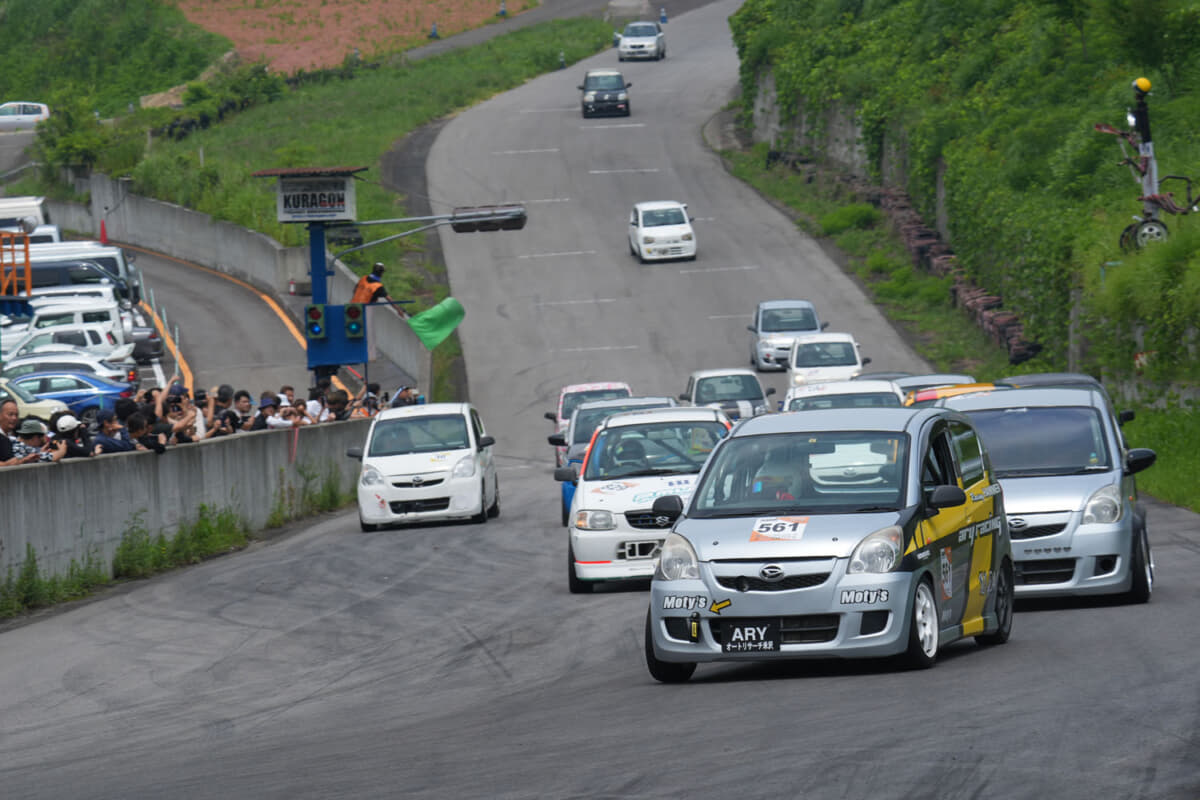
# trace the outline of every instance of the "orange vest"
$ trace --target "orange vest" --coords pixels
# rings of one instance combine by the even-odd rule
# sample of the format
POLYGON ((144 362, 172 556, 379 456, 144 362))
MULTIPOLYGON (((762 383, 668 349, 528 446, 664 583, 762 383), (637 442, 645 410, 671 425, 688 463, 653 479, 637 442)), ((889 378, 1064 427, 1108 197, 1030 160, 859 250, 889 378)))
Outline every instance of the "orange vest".
POLYGON ((370 275, 366 275, 361 277, 356 285, 350 303, 369 303, 373 302, 375 294, 382 286, 382 282, 377 280, 372 281, 370 275))

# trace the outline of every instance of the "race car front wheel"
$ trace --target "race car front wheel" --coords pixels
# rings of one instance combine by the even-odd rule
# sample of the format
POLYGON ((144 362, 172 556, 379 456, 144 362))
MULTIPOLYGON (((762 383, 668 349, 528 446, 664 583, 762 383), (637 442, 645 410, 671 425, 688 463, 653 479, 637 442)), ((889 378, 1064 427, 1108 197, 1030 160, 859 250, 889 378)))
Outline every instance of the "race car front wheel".
POLYGON ((594 586, 592 581, 585 581, 578 578, 575 571, 575 556, 573 551, 573 547, 569 540, 568 545, 568 585, 570 593, 575 594, 587 594, 592 593, 594 586))
POLYGON ((927 669, 935 663, 938 650, 938 617, 936 603, 928 580, 923 579, 918 582, 914 591, 909 626, 908 647, 901 659, 907 667, 914 669, 927 669))
POLYGON ((688 681, 696 669, 696 662, 685 662, 679 663, 662 661, 657 658, 654 649, 650 615, 648 610, 646 619, 644 645, 645 643, 645 656, 648 669, 653 678, 663 683, 682 683, 688 681))
POLYGON ((1147 533, 1143 530, 1135 533, 1132 545, 1130 565, 1132 583, 1126 598, 1128 602, 1138 604, 1147 603, 1151 598, 1153 586, 1153 570, 1147 533))
POLYGON ((1005 560, 995 577, 996 582, 995 613, 998 623, 997 630, 991 633, 979 635, 975 637, 977 643, 985 646, 1002 644, 1008 641, 1011 632, 1015 591, 1012 566, 1010 562, 1005 560))

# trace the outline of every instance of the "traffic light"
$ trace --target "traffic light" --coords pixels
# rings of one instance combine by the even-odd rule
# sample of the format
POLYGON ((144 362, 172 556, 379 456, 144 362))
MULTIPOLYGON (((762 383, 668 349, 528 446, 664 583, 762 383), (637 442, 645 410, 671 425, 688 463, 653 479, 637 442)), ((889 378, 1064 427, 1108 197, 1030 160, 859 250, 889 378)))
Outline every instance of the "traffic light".
POLYGON ((352 339, 363 338, 365 334, 365 325, 364 306, 360 303, 351 303, 344 306, 344 318, 346 339, 352 339))
POLYGON ((326 336, 326 327, 325 304, 311 304, 305 306, 305 330, 307 339, 324 339, 326 336))
POLYGON ((450 220, 452 229, 457 233, 480 232, 488 232, 502 230, 519 230, 524 228, 528 217, 523 205, 494 205, 492 206, 465 207, 455 208, 450 220))

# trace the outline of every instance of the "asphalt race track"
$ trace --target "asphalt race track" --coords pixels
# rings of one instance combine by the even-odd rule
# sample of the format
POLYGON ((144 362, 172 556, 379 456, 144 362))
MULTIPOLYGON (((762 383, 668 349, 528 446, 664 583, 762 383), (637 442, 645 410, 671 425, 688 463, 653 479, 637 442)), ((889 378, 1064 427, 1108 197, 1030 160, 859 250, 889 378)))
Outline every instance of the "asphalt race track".
POLYGON ((811 298, 833 329, 854 332, 875 369, 922 369, 921 361, 817 247, 759 197, 728 176, 702 139, 701 128, 735 91, 737 64, 726 21, 738 2, 724 0, 670 19, 666 61, 620 65, 633 85, 631 118, 581 120, 575 86, 588 66, 617 66, 612 51, 493 99, 447 123, 429 155, 428 190, 435 212, 458 205, 523 201, 531 214, 524 232, 441 236, 454 290, 469 311, 462 329, 472 399, 495 437, 504 513, 484 525, 437 525, 363 535, 352 511, 325 516, 245 552, 121 589, 95 601, 0 634, 0 797, 15 798, 331 798, 758 798, 1192 798, 1200 795, 1195 619, 1200 611, 1196 515, 1155 504, 1149 519, 1157 566, 1156 594, 1149 605, 1068 601, 1019 604, 1011 642, 988 651, 966 642, 945 649, 933 670, 901 673, 882 663, 827 661, 767 665, 701 665, 691 683, 669 687, 652 681, 643 663, 644 584, 571 596, 545 412, 562 383, 623 378, 644 394, 678 393, 694 368, 749 364, 748 317, 756 301, 773 297, 811 298), (691 204, 700 248, 697 261, 640 266, 628 251, 624 226, 633 201, 673 198, 691 204))

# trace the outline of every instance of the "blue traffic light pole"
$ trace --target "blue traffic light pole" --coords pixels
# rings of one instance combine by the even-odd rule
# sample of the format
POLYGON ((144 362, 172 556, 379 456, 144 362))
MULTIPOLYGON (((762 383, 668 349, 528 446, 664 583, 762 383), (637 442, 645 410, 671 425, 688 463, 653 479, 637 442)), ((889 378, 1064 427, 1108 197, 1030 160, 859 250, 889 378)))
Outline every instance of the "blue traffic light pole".
POLYGON ((308 227, 310 243, 310 272, 312 300, 314 304, 326 304, 328 296, 326 282, 326 278, 329 272, 326 262, 325 253, 326 242, 325 227, 324 222, 309 222, 308 227))

